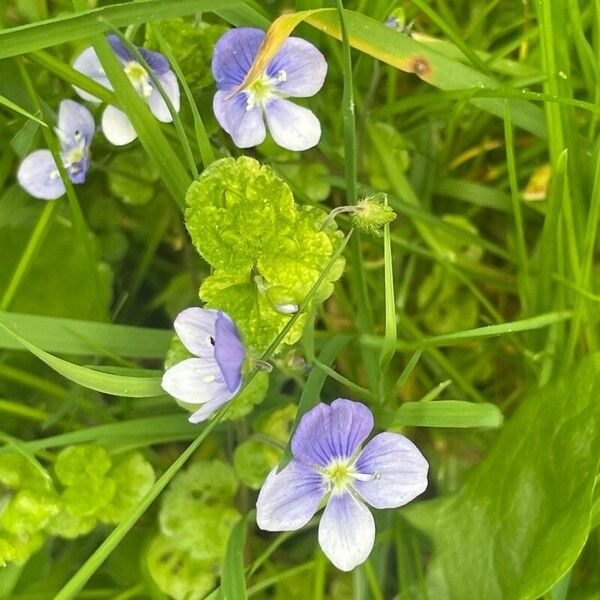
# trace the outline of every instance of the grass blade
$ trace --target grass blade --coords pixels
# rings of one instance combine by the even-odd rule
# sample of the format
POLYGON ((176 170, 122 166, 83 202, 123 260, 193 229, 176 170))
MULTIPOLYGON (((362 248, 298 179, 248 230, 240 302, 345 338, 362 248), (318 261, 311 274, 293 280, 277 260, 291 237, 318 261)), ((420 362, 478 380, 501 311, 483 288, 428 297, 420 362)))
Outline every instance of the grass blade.
POLYGON ((496 405, 489 403, 475 403, 452 400, 437 400, 433 401, 407 402, 397 410, 383 413, 377 422, 383 427, 401 427, 405 426, 459 428, 497 428, 501 426, 503 421, 503 415, 501 411, 496 405))
MULTIPOLYGON (((70 319, 13 313, 0 311, 0 323, 15 333, 41 349, 52 353, 78 355, 116 355, 129 358, 146 358, 163 359, 168 349, 173 332, 169 330, 163 330, 70 319)), ((0 349, 19 349, 23 346, 10 334, 0 328, 0 349)))
POLYGON ((101 63, 121 103, 122 108, 129 118, 141 142, 149 157, 155 164, 165 185, 178 206, 183 209, 185 202, 185 194, 192 181, 179 159, 167 141, 156 120, 150 111, 146 103, 142 101, 125 74, 112 49, 104 37, 100 36, 95 38, 94 47, 101 63))
POLYGON ((130 2, 111 5, 71 14, 64 15, 43 21, 0 31, 0 59, 46 48, 103 33, 109 30, 108 22, 117 27, 139 24, 212 10, 218 6, 219 10, 239 6, 239 0, 176 0, 142 0, 138 2, 130 2))
POLYGON ((137 377, 117 375, 102 372, 86 367, 81 366, 59 358, 42 350, 18 335, 0 321, 0 329, 3 329, 24 347, 54 370, 68 379, 87 388, 116 396, 135 397, 150 397, 163 394, 160 377, 137 377))
POLYGON ((252 510, 239 520, 232 530, 227 545, 226 553, 224 558, 221 582, 221 595, 226 600, 246 600, 247 594, 245 581, 244 564, 243 556, 248 523, 255 518, 255 511, 252 510))

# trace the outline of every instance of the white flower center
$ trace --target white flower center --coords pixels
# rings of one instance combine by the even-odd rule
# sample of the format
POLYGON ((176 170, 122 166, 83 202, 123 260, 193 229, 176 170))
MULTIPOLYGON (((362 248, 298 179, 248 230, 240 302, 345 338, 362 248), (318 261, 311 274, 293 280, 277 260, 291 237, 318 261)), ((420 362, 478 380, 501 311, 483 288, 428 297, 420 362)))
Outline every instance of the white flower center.
POLYGON ((332 494, 338 494, 347 490, 351 485, 353 480, 364 481, 371 481, 380 479, 381 475, 377 472, 370 474, 365 474, 357 472, 354 467, 354 460, 351 458, 344 460, 337 459, 333 461, 326 467, 319 469, 319 470, 332 494))
POLYGON ((256 105, 263 106, 272 96, 277 95, 276 89, 278 84, 287 80, 287 74, 283 69, 276 73, 274 77, 270 77, 266 72, 262 73, 249 87, 244 90, 247 98, 246 110, 250 112, 256 105))
POLYGON ((133 86, 139 94, 145 98, 147 98, 151 95, 153 88, 148 73, 144 67, 135 61, 130 61, 123 67, 126 74, 133 86))
MULTIPOLYGON (((87 152, 87 147, 85 137, 76 129, 72 137, 68 137, 61 131, 56 128, 56 132, 61 142, 63 149, 60 153, 64 168, 71 173, 77 173, 80 169, 77 165, 85 156, 87 152), (65 151, 64 148, 70 148, 65 151)), ((50 175, 51 180, 59 177, 59 171, 53 171, 50 175)))

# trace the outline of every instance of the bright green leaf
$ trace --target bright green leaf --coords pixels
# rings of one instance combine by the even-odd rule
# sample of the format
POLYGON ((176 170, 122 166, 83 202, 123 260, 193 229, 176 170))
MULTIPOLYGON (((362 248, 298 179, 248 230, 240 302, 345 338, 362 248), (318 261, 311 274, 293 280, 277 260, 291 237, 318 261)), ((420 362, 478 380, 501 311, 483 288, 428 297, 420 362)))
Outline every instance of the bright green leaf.
POLYGON ((155 482, 155 474, 152 466, 140 453, 136 452, 123 457, 116 463, 108 474, 108 478, 115 482, 115 492, 111 500, 102 510, 99 514, 99 520, 110 523, 118 523, 125 517, 128 512, 149 490, 155 482))
POLYGON ((547 592, 570 568, 583 548, 588 534, 594 488, 600 453, 600 354, 587 357, 578 367, 530 395, 505 427, 493 449, 462 489, 455 496, 413 505, 404 512, 413 524, 424 531, 433 539, 434 551, 426 579, 429 597, 441 600, 533 600, 547 592))

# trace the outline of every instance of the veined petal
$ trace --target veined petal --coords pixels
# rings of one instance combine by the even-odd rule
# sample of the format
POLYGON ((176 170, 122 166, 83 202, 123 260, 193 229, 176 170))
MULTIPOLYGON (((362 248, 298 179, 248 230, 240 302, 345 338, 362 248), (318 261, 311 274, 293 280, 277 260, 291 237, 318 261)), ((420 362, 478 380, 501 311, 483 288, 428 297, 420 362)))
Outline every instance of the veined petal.
POLYGON ((168 59, 162 54, 158 52, 139 47, 138 50, 145 60, 148 65, 154 72, 159 77, 164 75, 170 71, 171 69, 168 59))
POLYGON ((261 529, 269 531, 286 531, 299 529, 309 521, 317 510, 326 492, 322 477, 315 471, 294 460, 278 473, 275 467, 267 477, 260 491, 256 504, 257 514, 257 524, 261 529))
POLYGON ((191 423, 196 424, 204 421, 225 404, 232 398, 232 394, 225 389, 221 394, 221 395, 202 405, 202 407, 193 413, 187 420, 191 423))
MULTIPOLYGON (((176 76, 171 70, 157 77, 176 112, 179 112, 180 106, 180 91, 178 82, 176 76)), ((153 114, 159 121, 167 123, 173 120, 172 116, 166 104, 157 88, 153 88, 152 92, 148 99, 149 108, 153 114)))
POLYGON ((313 96, 322 88, 327 72, 327 63, 324 56, 314 45, 303 39, 296 37, 290 37, 284 43, 267 68, 267 74, 273 78, 277 78, 278 74, 285 73, 285 79, 280 81, 277 85, 277 91, 293 97, 306 97, 313 96))
POLYGON ((193 354, 198 357, 205 358, 214 358, 214 352, 215 327, 220 311, 196 307, 191 307, 180 312, 175 319, 174 326, 176 333, 186 348, 193 354))
POLYGON ((116 34, 111 34, 107 36, 107 40, 109 44, 119 59, 123 62, 133 61, 134 59, 129 51, 122 41, 116 34))
POLYGON ((127 115, 122 111, 111 105, 108 105, 103 112, 101 124, 103 132, 108 141, 117 146, 125 145, 136 139, 137 134, 127 115))
POLYGON ((216 43, 212 60, 212 71, 219 90, 233 90, 242 83, 254 60, 265 35, 264 31, 254 28, 234 28, 225 33, 216 43))
POLYGON ((219 313, 215 325, 215 341, 214 356, 219 366, 230 391, 232 392, 240 387, 242 376, 242 367, 245 357, 245 349, 236 326, 229 316, 219 310, 219 313))
POLYGON ((340 570, 349 571, 365 561, 373 548, 375 537, 375 525, 374 520, 368 508, 359 500, 349 493, 331 495, 321 519, 318 534, 318 541, 323 551, 332 563, 340 570))
POLYGON ((55 160, 49 150, 37 150, 27 156, 21 163, 18 169, 17 175, 17 179, 20 185, 31 195, 37 198, 45 200, 55 200, 64 194, 66 190, 65 186, 59 174, 55 160))
MULTIPOLYGON (((90 47, 84 50, 75 60, 73 64, 73 68, 94 80, 109 89, 113 89, 98 58, 94 49, 90 47)), ((80 88, 73 86, 75 91, 82 99, 99 104, 101 100, 80 88)))
POLYGON ((301 151, 306 150, 317 145, 321 136, 321 127, 318 118, 309 110, 284 99, 273 97, 267 103, 264 110, 271 135, 277 144, 292 151, 301 151))
POLYGON ((180 401, 193 404, 203 404, 222 397, 224 393, 231 395, 217 364, 213 359, 190 358, 182 361, 169 368, 163 375, 161 385, 166 392, 180 401))
POLYGON ((257 105, 250 110, 247 110, 246 94, 242 92, 237 94, 233 98, 228 98, 229 92, 219 91, 214 95, 213 109, 218 122, 232 138, 235 145, 239 148, 246 148, 255 146, 263 142, 266 136, 266 130, 263 118, 257 105))
POLYGON ((374 425, 372 413, 364 404, 344 399, 337 399, 330 406, 322 403, 317 405, 303 416, 292 439, 292 450, 295 458, 305 463, 327 467, 333 460, 350 458, 370 433, 374 425))
POLYGON ((95 123, 92 114, 86 107, 79 103, 69 99, 65 99, 60 103, 58 115, 58 126, 63 144, 63 150, 68 150, 72 149, 78 140, 78 136, 82 136, 86 142, 86 147, 90 144, 95 132, 95 123), (67 141, 66 148, 64 142, 67 141))
POLYGON ((401 506, 412 500, 423 492, 427 486, 428 463, 416 446, 409 440, 403 436, 395 433, 387 432, 377 435, 365 446, 355 464, 355 469, 362 474, 377 475, 371 481, 355 480, 352 485, 362 497, 370 504, 376 508, 393 508, 401 506))

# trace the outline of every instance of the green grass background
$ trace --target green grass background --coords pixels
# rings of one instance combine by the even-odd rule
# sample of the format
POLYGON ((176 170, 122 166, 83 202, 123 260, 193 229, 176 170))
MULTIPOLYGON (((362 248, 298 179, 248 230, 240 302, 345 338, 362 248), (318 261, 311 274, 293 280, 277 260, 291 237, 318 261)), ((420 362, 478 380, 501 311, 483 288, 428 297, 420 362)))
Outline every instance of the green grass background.
POLYGON ((317 549, 315 530, 265 538, 252 525, 253 490, 240 491, 235 504, 244 516, 228 539, 221 587, 212 597, 473 600, 516 599, 600 599, 600 503, 596 484, 600 451, 600 364, 598 360, 598 222, 600 206, 600 2, 596 0, 347 0, 340 25, 341 3, 320 1, 148 0, 121 3, 6 0, 0 6, 0 424, 4 453, 18 452, 49 467, 66 445, 95 442, 115 452, 141 448, 160 478, 116 528, 102 527, 76 541, 50 540, 25 564, 0 568, 0 598, 165 598, 144 567, 144 544, 156 528, 158 496, 192 455, 230 459, 235 446, 250 438, 254 416, 192 428, 172 400, 161 395, 159 377, 176 312, 197 302, 198 285, 209 272, 189 241, 181 211, 189 184, 214 158, 240 154, 217 126, 211 111, 210 36, 189 39, 159 22, 183 16, 189 24, 266 27, 285 10, 316 10, 295 31, 321 48, 330 64, 325 88, 307 103, 320 118, 324 133, 319 147, 302 154, 287 153, 268 143, 248 153, 279 171, 301 204, 317 203, 330 209, 382 190, 399 216, 380 239, 354 233, 344 253, 348 265, 331 298, 320 307, 297 348, 276 358, 268 394, 257 415, 292 402, 304 410, 317 400, 346 396, 368 402, 376 412, 378 426, 407 432, 432 464, 427 496, 404 510, 379 512, 377 545, 369 561, 349 575, 338 574, 317 549), (17 163, 34 148, 58 146, 51 125, 60 99, 73 96, 72 83, 117 104, 131 116, 140 138, 130 148, 114 149, 97 134, 89 180, 54 203, 32 199, 15 185, 17 163), (127 83, 101 35, 117 28, 140 46, 146 38, 172 59, 184 85, 179 126, 159 126, 127 83), (116 91, 103 91, 69 67, 78 51, 94 43, 116 91), (397 7, 405 10, 407 33, 387 29, 381 22, 397 7), (297 369, 301 359, 313 369, 297 369))

